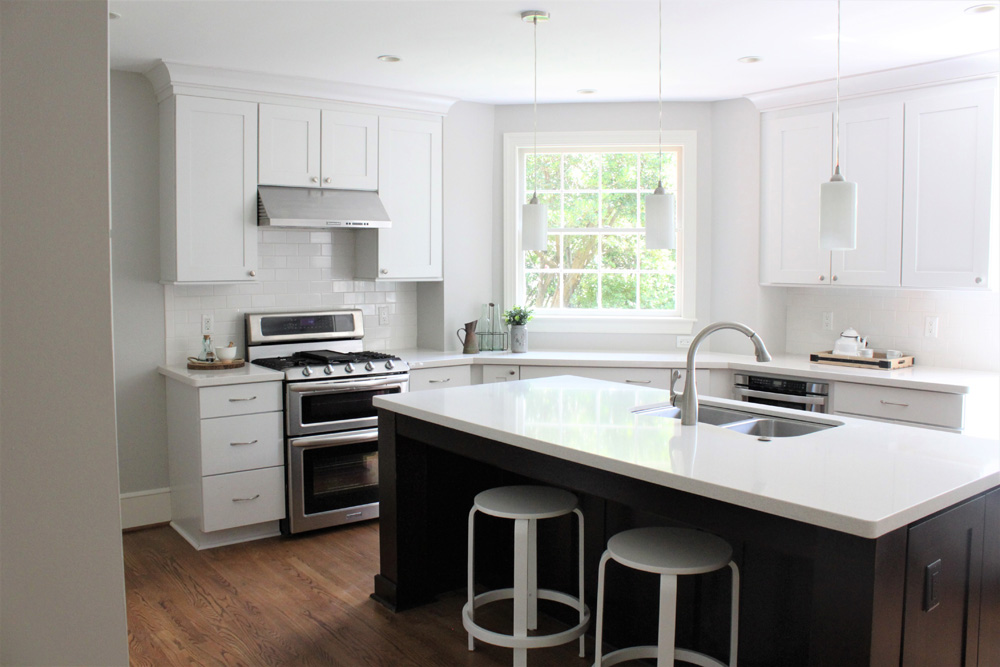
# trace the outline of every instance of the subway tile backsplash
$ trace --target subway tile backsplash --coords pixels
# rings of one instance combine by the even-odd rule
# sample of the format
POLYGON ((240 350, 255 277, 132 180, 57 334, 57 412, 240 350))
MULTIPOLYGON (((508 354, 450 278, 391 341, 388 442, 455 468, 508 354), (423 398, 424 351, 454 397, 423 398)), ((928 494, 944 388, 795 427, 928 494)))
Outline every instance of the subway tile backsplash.
POLYGON ((345 307, 359 308, 364 312, 365 349, 377 351, 415 347, 417 334, 416 284, 407 282, 379 282, 354 279, 355 245, 356 232, 352 230, 315 231, 258 229, 259 248, 258 281, 253 283, 206 285, 165 285, 166 364, 184 364, 188 356, 196 356, 201 347, 201 325, 203 314, 214 317, 214 345, 226 345, 230 340, 240 348, 238 355, 243 358, 245 350, 243 320, 246 312, 322 309, 345 307), (387 327, 378 324, 378 306, 386 306, 390 323, 387 327))
POLYGON ((839 333, 850 326, 869 339, 869 347, 877 349, 892 348, 914 357, 918 365, 1000 371, 1000 298, 995 292, 921 291, 889 289, 811 288, 788 288, 786 298, 786 353, 796 354, 830 350, 839 333), (938 317, 938 338, 924 337, 927 316, 938 317), (833 331, 823 331, 823 312, 833 312, 833 331))

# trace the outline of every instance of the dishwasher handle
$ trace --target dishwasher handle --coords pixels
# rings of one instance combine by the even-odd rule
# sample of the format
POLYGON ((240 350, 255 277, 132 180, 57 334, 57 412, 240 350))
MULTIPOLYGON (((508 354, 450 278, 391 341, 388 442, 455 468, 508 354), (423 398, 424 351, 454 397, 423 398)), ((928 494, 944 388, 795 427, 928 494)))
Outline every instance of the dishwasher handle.
POLYGON ((827 401, 827 396, 805 396, 762 391, 749 389, 739 386, 735 386, 733 390, 736 397, 741 398, 755 398, 779 401, 804 405, 810 405, 825 406, 827 401))

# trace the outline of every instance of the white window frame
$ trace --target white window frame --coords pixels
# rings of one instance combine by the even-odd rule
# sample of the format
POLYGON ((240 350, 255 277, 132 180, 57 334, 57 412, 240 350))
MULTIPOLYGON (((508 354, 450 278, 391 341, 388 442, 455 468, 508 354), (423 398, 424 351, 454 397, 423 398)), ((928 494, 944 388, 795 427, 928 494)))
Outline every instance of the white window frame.
MULTIPOLYGON (((695 301, 697 209, 697 132, 690 131, 663 131, 662 142, 663 146, 681 146, 683 152, 678 178, 679 184, 677 220, 677 274, 680 287, 676 296, 679 308, 671 314, 653 311, 624 315, 619 312, 605 314, 593 313, 584 315, 536 314, 530 325, 533 331, 546 332, 687 334, 692 332, 696 319, 695 301)), ((524 278, 522 269, 521 206, 527 196, 520 170, 524 155, 533 153, 534 133, 504 133, 504 308, 523 303, 524 278)), ((539 153, 549 149, 607 150, 616 148, 628 152, 657 145, 660 135, 655 131, 598 131, 594 132, 547 132, 538 134, 539 153)))

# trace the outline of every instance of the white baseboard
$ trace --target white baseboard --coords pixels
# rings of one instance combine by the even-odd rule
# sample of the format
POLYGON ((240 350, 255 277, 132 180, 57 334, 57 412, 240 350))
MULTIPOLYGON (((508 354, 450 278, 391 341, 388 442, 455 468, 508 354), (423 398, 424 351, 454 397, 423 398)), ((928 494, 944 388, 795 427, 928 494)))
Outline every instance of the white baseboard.
POLYGON ((126 529, 169 522, 171 517, 170 488, 164 488, 120 494, 120 500, 122 528, 126 529))

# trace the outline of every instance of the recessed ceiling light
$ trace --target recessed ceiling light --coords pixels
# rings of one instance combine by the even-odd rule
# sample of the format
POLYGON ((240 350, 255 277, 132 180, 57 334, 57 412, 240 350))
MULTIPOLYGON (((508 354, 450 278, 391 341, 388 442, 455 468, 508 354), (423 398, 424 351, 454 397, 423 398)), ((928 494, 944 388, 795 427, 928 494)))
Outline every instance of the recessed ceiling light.
POLYGON ((751 64, 759 62, 763 59, 759 56, 745 56, 738 58, 738 62, 746 64, 751 64))
POLYGON ((584 89, 579 89, 576 91, 578 94, 585 95, 591 95, 597 93, 596 89, 586 88, 582 88, 584 89))
POLYGON ((989 4, 981 4, 969 7, 964 10, 966 13, 975 14, 979 14, 984 13, 991 12, 997 9, 997 4, 987 3, 989 4))
POLYGON ((109 19, 111 20, 115 20, 121 18, 121 14, 120 14, 116 12, 109 12, 109 19))
POLYGON ((393 55, 381 55, 377 58, 379 61, 393 63, 401 61, 400 57, 393 55))

